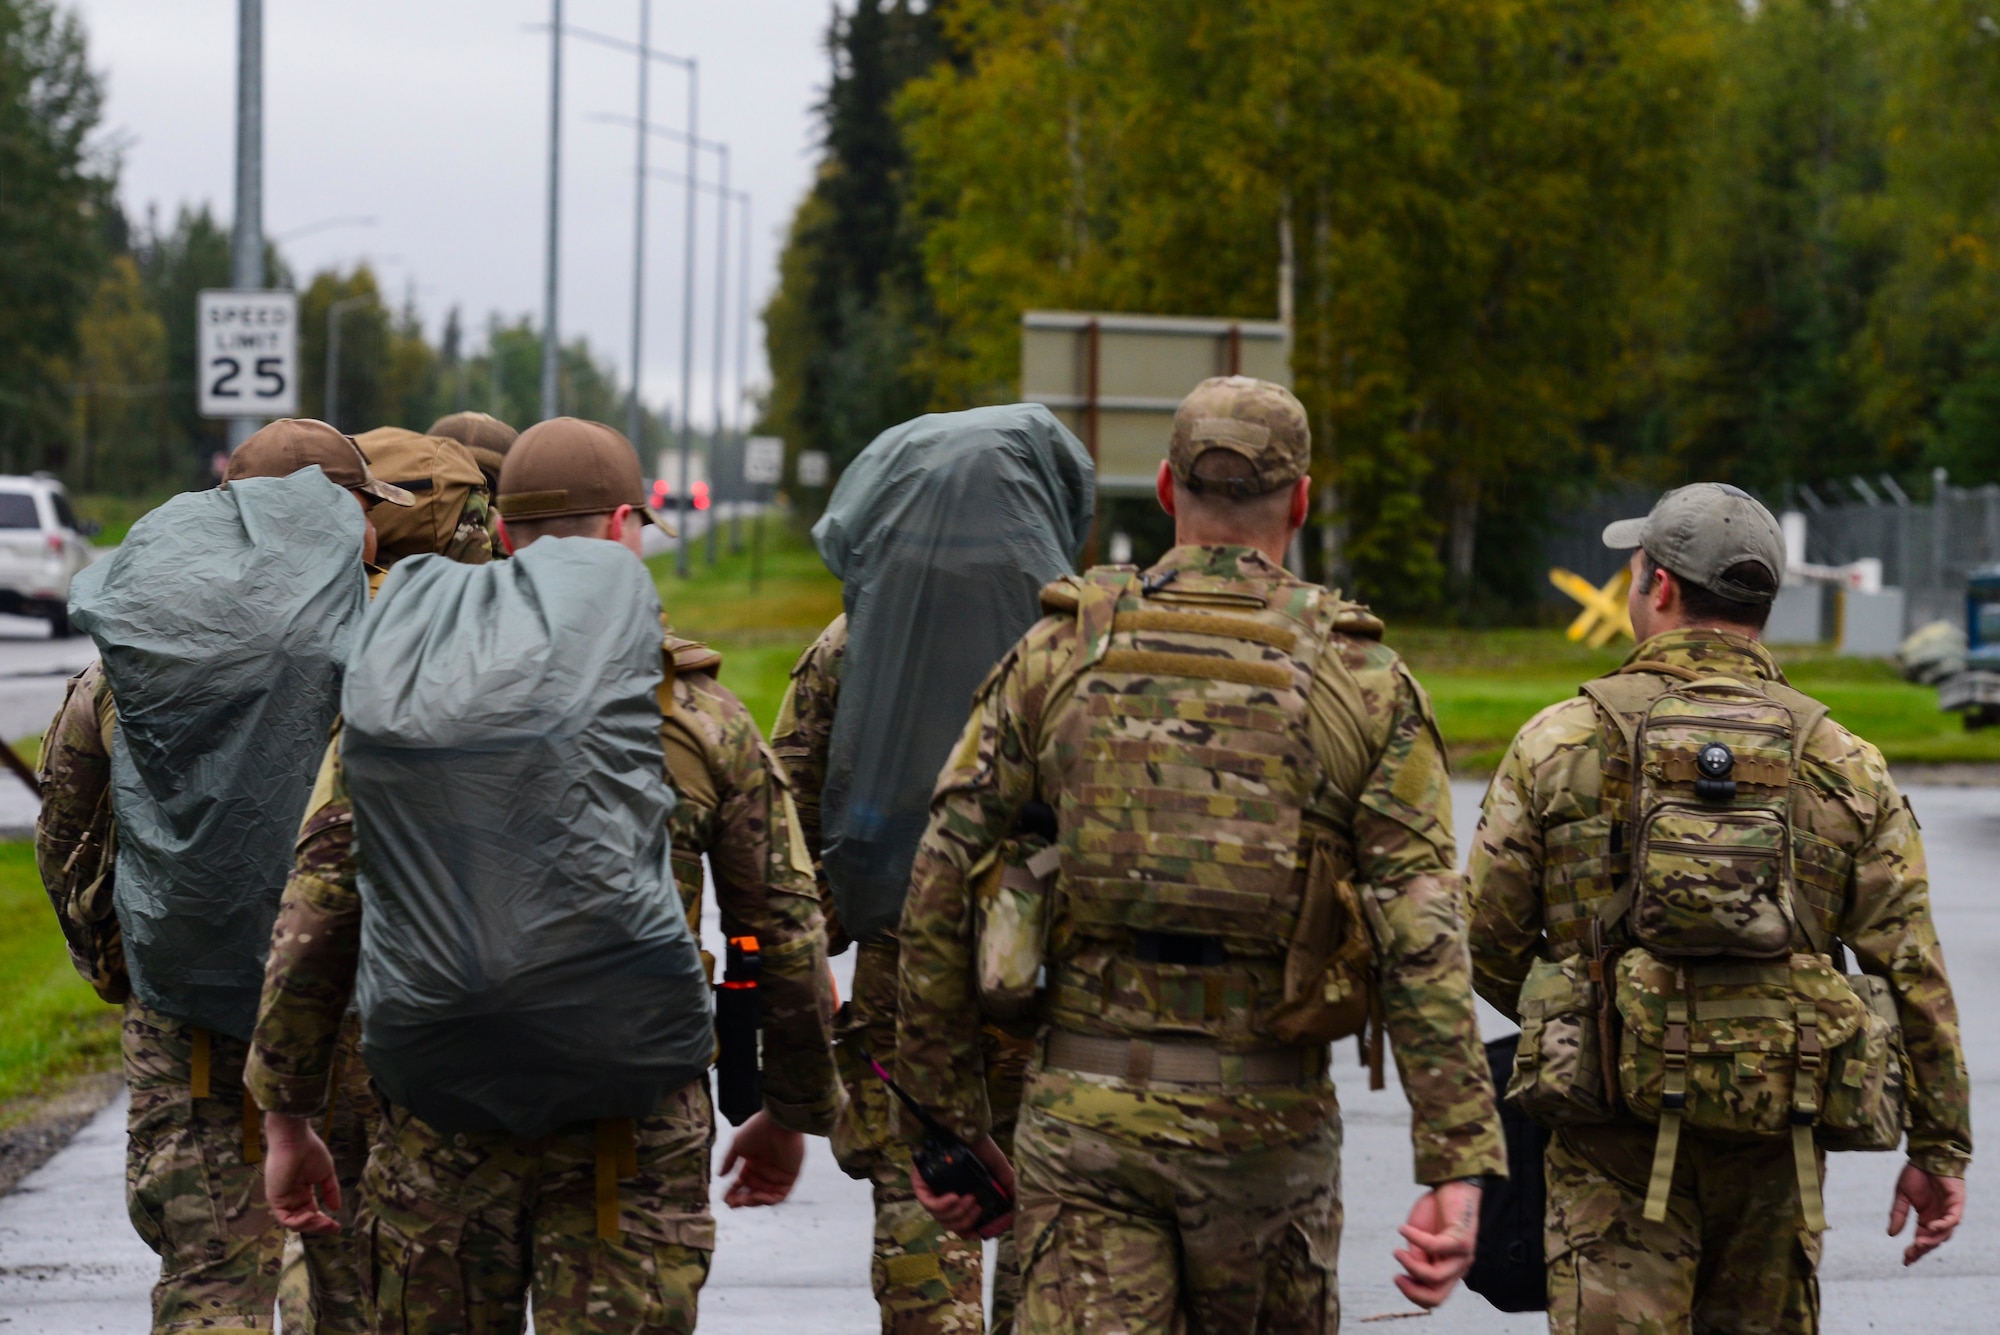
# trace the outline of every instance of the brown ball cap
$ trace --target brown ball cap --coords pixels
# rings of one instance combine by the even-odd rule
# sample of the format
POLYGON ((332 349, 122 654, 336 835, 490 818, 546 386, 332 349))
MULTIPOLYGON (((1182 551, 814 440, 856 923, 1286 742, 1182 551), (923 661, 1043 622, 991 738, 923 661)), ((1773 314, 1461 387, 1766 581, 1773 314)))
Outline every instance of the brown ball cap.
POLYGON ((500 475, 498 506, 503 519, 536 520, 605 513, 629 503, 670 536, 675 531, 650 508, 636 452, 621 432, 601 423, 561 416, 537 424, 521 434, 506 455, 500 475))
MULTIPOLYGON (((377 513, 374 521, 378 536, 377 562, 385 566, 410 555, 447 552, 457 530, 469 495, 486 490, 486 478, 466 447, 453 439, 385 426, 359 435, 355 441, 372 468, 411 494, 416 503, 407 510, 377 513)), ((478 561, 491 556, 489 547, 478 561)))
POLYGON ((257 477, 284 477, 316 464, 334 484, 400 506, 413 506, 414 498, 406 490, 375 478, 355 440, 328 424, 315 419, 282 419, 269 423, 246 439, 230 457, 224 482, 257 477))
POLYGON ((1213 491, 1223 495, 1245 497, 1266 494, 1306 476, 1310 462, 1310 434, 1306 411, 1291 391, 1275 383, 1239 375, 1206 379, 1187 396, 1176 413, 1168 460, 1175 477, 1196 494, 1213 491), (1198 478, 1194 470, 1199 458, 1216 449, 1243 456, 1255 470, 1252 477, 1223 481, 1198 478))
POLYGON ((424 435, 452 439, 466 447, 490 480, 497 480, 505 456, 520 434, 508 424, 488 414, 475 411, 461 411, 444 416, 433 422, 424 435))

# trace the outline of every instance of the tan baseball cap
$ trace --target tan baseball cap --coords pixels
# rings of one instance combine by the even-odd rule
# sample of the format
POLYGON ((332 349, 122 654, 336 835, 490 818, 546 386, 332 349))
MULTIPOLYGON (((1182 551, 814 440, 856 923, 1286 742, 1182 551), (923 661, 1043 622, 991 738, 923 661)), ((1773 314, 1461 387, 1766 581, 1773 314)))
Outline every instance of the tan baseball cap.
POLYGON ((1241 375, 1206 379, 1187 396, 1176 413, 1168 460, 1175 477, 1197 495, 1208 491, 1238 497, 1262 495, 1289 484, 1306 475, 1310 462, 1310 435, 1307 415, 1300 401, 1285 386, 1241 375), (1253 477, 1219 481, 1195 476, 1196 461, 1212 450, 1223 450, 1243 456, 1255 469, 1253 477))
POLYGON ((284 477, 316 464, 334 484, 398 506, 412 506, 415 500, 406 490, 375 478, 355 440, 328 424, 315 419, 281 419, 270 423, 251 435, 230 455, 224 482, 257 477, 284 477))
MULTIPOLYGON (((378 513, 374 521, 378 536, 377 561, 385 566, 410 555, 448 552, 470 496, 486 492, 486 477, 467 448, 456 440, 395 427, 383 427, 359 435, 355 440, 373 471, 412 495, 415 504, 410 509, 378 513)), ((489 545, 479 562, 491 556, 489 545)))
POLYGON ((1729 484, 1702 482, 1671 490, 1664 494, 1647 517, 1615 521, 1603 530, 1604 545, 1617 550, 1644 549, 1658 564, 1682 578, 1733 601, 1756 603, 1772 601, 1787 566, 1782 528, 1766 507, 1746 492, 1729 484), (1745 561, 1762 565, 1771 577, 1769 587, 1754 588, 1731 581, 1726 572, 1745 561))
POLYGON ((506 455, 500 475, 498 505, 502 518, 533 520, 604 513, 629 503, 670 536, 676 531, 650 507, 636 452, 623 434, 605 424, 561 416, 537 424, 520 434, 506 455))
POLYGON ((496 483, 505 456, 518 437, 518 432, 508 424, 488 414, 475 411, 461 411, 444 416, 433 422, 424 435, 449 438, 466 447, 490 481, 496 483))

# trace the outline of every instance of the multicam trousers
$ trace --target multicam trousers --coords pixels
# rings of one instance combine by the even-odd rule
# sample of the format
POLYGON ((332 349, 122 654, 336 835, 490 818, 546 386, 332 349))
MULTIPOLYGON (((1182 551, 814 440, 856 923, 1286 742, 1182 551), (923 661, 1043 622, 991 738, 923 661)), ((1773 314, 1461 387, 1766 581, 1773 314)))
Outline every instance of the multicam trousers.
MULTIPOLYGON (((1031 1072, 1015 1143, 1019 1206, 1016 1229, 1024 1271, 1019 1335, 1332 1335, 1339 1322, 1337 1259, 1343 1219, 1340 1197, 1340 1119, 1328 1099, 1328 1115, 1301 1139, 1264 1134, 1252 1118, 1243 1119, 1239 1144, 1195 1145, 1187 1137, 1151 1135, 1136 1086, 1110 1079, 1093 1080, 1093 1102, 1100 1109, 1122 1094, 1136 1100, 1130 1134, 1065 1119, 1066 1086, 1082 1078, 1031 1072)), ((1231 1129, 1226 1117, 1211 1120, 1225 1142, 1231 1129)))
POLYGON ((583 1124, 531 1142, 496 1132, 444 1135, 399 1106, 389 1108, 365 1173, 358 1229, 369 1252, 363 1276, 379 1335, 520 1335, 531 1292, 538 1335, 582 1335, 598 1332, 686 1335, 694 1329, 699 1292, 706 1278, 716 1230, 708 1201, 712 1119, 706 1080, 698 1080, 670 1095, 659 1110, 636 1123, 636 1172, 617 1181, 617 1240, 598 1236, 596 1127, 583 1124))
MULTIPOLYGON (((269 1215, 262 1177, 260 1119, 246 1100, 242 1080, 248 1045, 229 1036, 202 1031, 152 1010, 135 999, 126 1003, 122 1032, 123 1063, 131 1094, 126 1172, 128 1213, 140 1237, 161 1257, 161 1272, 152 1294, 154 1332, 236 1332, 273 1330, 285 1233, 269 1215), (205 1076, 208 1095, 194 1098, 196 1076, 205 1076)), ((347 1239, 312 1239, 307 1248, 308 1265, 333 1274, 349 1251, 347 1239)), ((347 1324, 322 1325, 323 1331, 366 1331, 356 1311, 347 1324)))
MULTIPOLYGON (((861 1048, 890 1068, 894 1064, 898 950, 895 940, 858 943, 852 996, 839 1019, 839 1071, 849 1099, 846 1114, 831 1138, 836 1159, 848 1175, 872 1183, 875 1220, 871 1281, 881 1314, 883 1335, 977 1335, 989 1329, 982 1302, 983 1262, 979 1245, 947 1233, 917 1202, 909 1181, 912 1160, 891 1119, 890 1094, 859 1056, 861 1048)), ((1032 1051, 1032 1040, 989 1029, 984 1053, 994 1138, 1010 1154, 1023 1073, 1032 1051)), ((1012 1234, 1002 1237, 996 1251, 992 1335, 1012 1335, 1020 1288, 1020 1276, 1012 1234)))
POLYGON ((287 1239, 278 1302, 286 1335, 363 1335, 371 1330, 361 1285, 361 1256, 354 1234, 362 1177, 380 1120, 380 1111, 360 1049, 359 1013, 350 1012, 343 1022, 334 1063, 328 1106, 318 1128, 333 1158, 341 1193, 341 1234, 307 1241, 294 1234, 287 1239))
POLYGON ((1652 1224, 1642 1216, 1658 1129, 1637 1124, 1559 1129, 1546 1152, 1549 1324, 1552 1335, 1808 1335, 1818 1329, 1820 1238, 1801 1229, 1795 1164, 1788 1141, 1725 1142, 1682 1131, 1666 1221, 1652 1224))

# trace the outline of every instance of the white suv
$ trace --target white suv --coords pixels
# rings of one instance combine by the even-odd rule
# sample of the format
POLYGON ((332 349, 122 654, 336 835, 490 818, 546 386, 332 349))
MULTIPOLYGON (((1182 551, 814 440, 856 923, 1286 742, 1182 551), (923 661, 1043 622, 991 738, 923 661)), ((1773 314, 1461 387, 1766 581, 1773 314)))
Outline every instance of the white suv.
POLYGON ((71 578, 94 560, 96 555, 72 509, 65 489, 55 478, 38 474, 34 476, 0 476, 0 612, 43 618, 49 622, 52 636, 62 637, 70 634, 67 610, 71 578))

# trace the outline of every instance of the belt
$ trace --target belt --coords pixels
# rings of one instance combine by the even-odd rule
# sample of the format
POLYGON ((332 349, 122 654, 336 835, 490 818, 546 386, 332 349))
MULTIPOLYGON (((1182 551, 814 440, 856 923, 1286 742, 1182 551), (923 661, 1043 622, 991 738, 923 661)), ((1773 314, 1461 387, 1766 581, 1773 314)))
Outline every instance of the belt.
POLYGON ((1140 1083, 1151 1081, 1227 1087, 1294 1086, 1316 1083, 1321 1075, 1315 1049, 1283 1047, 1240 1053, 1225 1052, 1211 1042, 1112 1038, 1080 1034, 1058 1029, 1047 1035, 1044 1061, 1048 1067, 1076 1073, 1110 1076, 1140 1083))

